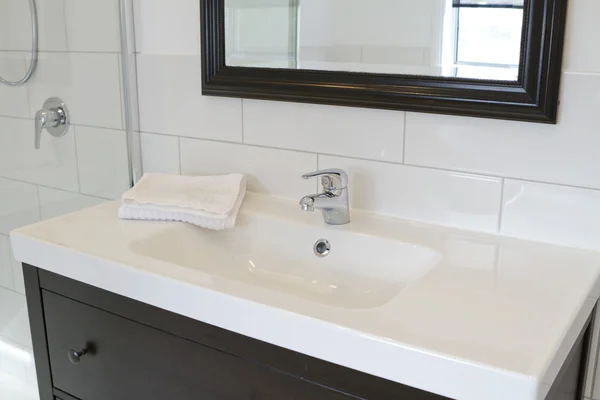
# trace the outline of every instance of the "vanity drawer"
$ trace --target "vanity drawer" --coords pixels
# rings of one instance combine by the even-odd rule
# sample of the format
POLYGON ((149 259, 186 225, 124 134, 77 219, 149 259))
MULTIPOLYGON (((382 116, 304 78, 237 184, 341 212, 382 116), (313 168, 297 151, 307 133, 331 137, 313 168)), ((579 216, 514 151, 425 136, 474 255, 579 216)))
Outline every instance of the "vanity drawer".
POLYGON ((82 400, 118 400, 143 399, 147 400, 226 399, 340 399, 356 398, 280 372, 272 368, 222 352, 78 302, 47 291, 42 291, 47 333, 47 339, 53 386, 82 400), (74 364, 69 357, 69 352, 82 350, 87 347, 91 351, 74 364))

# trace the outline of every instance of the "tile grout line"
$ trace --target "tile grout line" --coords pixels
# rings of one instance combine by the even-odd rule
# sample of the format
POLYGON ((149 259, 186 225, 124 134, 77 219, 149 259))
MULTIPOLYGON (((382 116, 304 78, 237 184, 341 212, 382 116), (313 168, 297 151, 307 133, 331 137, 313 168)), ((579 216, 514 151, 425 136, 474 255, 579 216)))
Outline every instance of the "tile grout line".
POLYGON ((498 217, 497 233, 501 233, 502 229, 503 220, 504 208, 504 197, 505 183, 506 179, 502 177, 501 183, 500 204, 499 212, 498 217))
POLYGON ((179 137, 177 137, 178 151, 178 159, 179 171, 179 175, 182 175, 182 163, 181 144, 181 138, 179 137))
MULTIPOLYGON (((52 50, 42 49, 44 50, 39 50, 39 54, 100 54, 111 54, 116 55, 120 54, 120 51, 114 51, 92 50, 52 50)), ((24 50, 4 49, 0 49, 0 53, 28 53, 31 51, 30 49, 24 50)), ((150 54, 153 55, 169 56, 172 54, 150 54)), ((68 37, 66 40, 67 47, 68 49, 68 37)), ((65 31, 66 33, 66 26, 65 31)))
MULTIPOLYGON (((588 186, 580 186, 569 184, 538 180, 513 176, 506 176, 481 172, 476 172, 454 169, 414 164, 364 158, 353 156, 325 153, 319 152, 319 153, 301 150, 254 144, 250 144, 216 139, 195 137, 179 135, 175 135, 159 132, 141 131, 140 133, 152 134, 160 136, 175 137, 194 140, 204 141, 227 144, 269 149, 306 154, 317 154, 354 160, 371 162, 391 165, 412 167, 417 168, 444 172, 457 173, 474 176, 491 178, 516 180, 522 182, 540 184, 567 188, 587 190, 598 192, 600 188, 588 186)), ((81 127, 119 131, 122 131, 122 129, 79 124, 71 124, 75 127, 81 127)), ((32 121, 32 118, 26 118, 10 116, 1 116, 4 118, 32 121)))
POLYGON ((43 219, 41 204, 40 187, 40 186, 36 184, 37 203, 38 205, 38 213, 40 221, 44 220, 43 219))
POLYGON ((405 164, 406 162, 406 144, 407 132, 406 132, 408 113, 406 112, 404 112, 403 131, 403 143, 402 160, 402 164, 405 164))
POLYGON ((497 175, 486 173, 474 172, 457 169, 449 169, 431 166, 427 166, 415 164, 403 163, 350 156, 319 152, 315 152, 270 146, 244 143, 220 140, 216 139, 174 135, 164 133, 150 132, 142 132, 144 133, 162 136, 176 136, 185 139, 203 141, 226 144, 284 151, 313 155, 315 154, 340 158, 399 166, 403 166, 436 171, 462 174, 476 177, 515 180, 523 182, 578 189, 600 192, 600 188, 596 188, 588 186, 579 186, 560 183, 508 176, 497 175))
POLYGON ((120 103, 121 125, 121 130, 124 130, 127 134, 127 128, 125 110, 125 79, 124 72, 122 66, 124 61, 123 59, 123 55, 119 54, 117 57, 117 69, 119 72, 119 99, 120 103))
MULTIPOLYGON (((445 172, 458 173, 475 176, 504 179, 512 179, 524 182, 542 184, 563 187, 595 191, 600 191, 600 188, 596 188, 588 186, 581 186, 538 180, 493 174, 468 171, 457 169, 443 168, 439 167, 389 161, 364 158, 353 156, 335 154, 319 152, 320 153, 301 150, 263 145, 242 143, 233 141, 228 141, 209 138, 203 138, 180 135, 175 135, 159 132, 141 131, 139 132, 158 136, 175 137, 186 139, 245 146, 256 148, 262 148, 306 154, 317 154, 354 160, 372 162, 400 166, 404 166, 445 172)), ((80 124, 71 124, 75 127, 83 127, 118 131, 119 129, 80 124)), ((2 116, 5 118, 31 121, 31 118, 25 118, 9 116, 2 116)))
POLYGON ((70 51, 69 36, 67 28, 67 16, 66 5, 64 1, 61 1, 62 13, 63 18, 64 22, 63 27, 63 32, 65 39, 65 46, 68 52, 70 51))
MULTIPOLYGON (((71 126, 99 129, 119 131, 125 131, 125 129, 123 128, 108 127, 95 125, 91 125, 78 123, 73 123, 72 121, 71 126)), ((12 119, 17 120, 24 121, 28 121, 32 122, 36 119, 33 117, 21 117, 17 116, 7 115, 0 114, 0 118, 12 119)), ((170 135, 162 133, 145 132, 149 133, 158 135, 173 136, 175 135, 170 135)), ((31 113, 31 109, 29 106, 29 113, 31 113)))
MULTIPOLYGON (((25 88, 27 100, 27 111, 29 116, 32 116, 33 114, 31 108, 31 103, 30 84, 26 84, 28 85, 25 85, 25 88)), ((25 63, 25 68, 27 68, 26 61, 25 63)), ((37 68, 39 68, 39 63, 38 66, 37 68)))
POLYGON ((588 186, 579 186, 567 184, 545 181, 531 179, 525 178, 521 178, 513 176, 507 176, 497 175, 485 173, 471 172, 458 169, 446 169, 438 167, 418 165, 416 164, 404 164, 404 165, 413 167, 418 168, 456 173, 481 177, 493 178, 498 179, 515 180, 515 181, 561 187, 567 188, 587 190, 591 191, 600 192, 600 187, 596 188, 588 186))
POLYGON ((242 144, 245 144, 245 136, 244 111, 244 99, 241 99, 241 130, 242 140, 242 144))
POLYGON ((73 191, 42 184, 25 181, 13 178, 8 177, 0 176, 0 180, 5 180, 13 182, 20 183, 26 185, 35 186, 41 188, 49 189, 72 194, 80 195, 85 197, 89 197, 99 199, 111 201, 116 199, 114 199, 98 196, 85 194, 77 191, 73 191))
POLYGON ((76 167, 77 179, 78 193, 81 193, 81 180, 80 175, 79 158, 77 142, 77 130, 75 126, 72 127, 73 130, 74 144, 75 151, 76 167))
MULTIPOLYGON (((443 172, 458 173, 476 177, 517 180, 521 182, 538 184, 575 189, 587 190, 596 192, 600 192, 600 188, 588 186, 580 186, 569 184, 538 180, 513 176, 505 176, 481 172, 465 171, 465 170, 445 168, 407 163, 403 163, 384 160, 371 159, 345 155, 327 153, 319 152, 319 153, 301 150, 263 145, 243 143, 233 141, 229 141, 207 138, 203 138, 179 135, 174 135, 160 132, 140 131, 142 133, 150 134, 159 136, 176 137, 186 139, 226 144, 268 149, 313 155, 317 154, 354 160, 385 164, 390 165, 411 167, 416 168, 443 172)), ((73 127, 79 127, 119 131, 124 131, 122 129, 81 124, 72 124, 73 127)), ((33 121, 33 118, 26 118, 11 116, 0 116, 2 118, 14 119, 24 121, 33 121)), ((20 181, 17 178, 12 180, 20 181)), ((1 176, 7 179, 13 179, 1 176)), ((25 181, 20 182, 31 183, 25 181)))

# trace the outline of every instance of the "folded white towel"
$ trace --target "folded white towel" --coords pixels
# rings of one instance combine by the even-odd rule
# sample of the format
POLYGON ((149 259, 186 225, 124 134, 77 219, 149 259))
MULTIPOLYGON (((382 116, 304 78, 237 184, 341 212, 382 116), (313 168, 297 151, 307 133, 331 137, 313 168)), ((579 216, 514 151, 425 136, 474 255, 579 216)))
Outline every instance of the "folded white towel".
POLYGON ((194 177, 158 174, 145 174, 141 180, 129 191, 124 194, 122 200, 122 205, 119 210, 119 217, 123 219, 132 219, 174 221, 180 221, 189 223, 205 228, 217 230, 231 228, 235 226, 237 215, 242 204, 246 190, 246 177, 241 174, 235 174, 220 176, 194 177))

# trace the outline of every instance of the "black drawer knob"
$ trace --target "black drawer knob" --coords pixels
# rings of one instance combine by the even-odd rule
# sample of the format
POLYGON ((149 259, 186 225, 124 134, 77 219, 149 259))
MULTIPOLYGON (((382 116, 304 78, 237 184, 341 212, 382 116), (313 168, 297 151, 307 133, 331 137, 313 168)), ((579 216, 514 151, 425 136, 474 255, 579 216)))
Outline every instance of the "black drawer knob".
POLYGON ((83 357, 90 352, 88 348, 78 351, 71 349, 68 351, 68 355, 69 361, 73 364, 79 364, 81 360, 82 356, 83 357))

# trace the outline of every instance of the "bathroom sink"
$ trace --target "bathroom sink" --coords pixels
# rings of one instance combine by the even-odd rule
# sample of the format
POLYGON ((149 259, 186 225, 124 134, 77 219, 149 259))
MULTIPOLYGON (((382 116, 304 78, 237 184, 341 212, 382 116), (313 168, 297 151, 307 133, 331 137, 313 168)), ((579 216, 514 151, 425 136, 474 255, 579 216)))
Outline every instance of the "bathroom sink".
MULTIPOLYGON (((355 211, 349 225, 326 226, 320 213, 303 212, 297 202, 250 194, 246 198, 235 228, 217 233, 182 223, 118 220, 117 213, 120 202, 112 202, 22 228, 10 234, 16 259, 29 265, 194 320, 351 369, 451 398, 535 400, 545 397, 594 309, 600 292, 600 257, 598 253, 428 225, 355 211), (332 247, 326 257, 319 257, 312 246, 321 239, 326 239, 332 247)), ((41 284, 57 284, 45 274, 41 284)), ((28 281, 44 276, 33 276, 29 267, 28 281)))
POLYGON ((386 238, 359 234, 343 228, 323 227, 291 222, 276 218, 257 217, 250 214, 241 216, 235 229, 226 231, 209 231, 189 225, 176 224, 152 236, 134 241, 130 244, 130 250, 138 254, 183 267, 198 270, 210 275, 223 277, 266 289, 285 293, 330 306, 357 309, 373 308, 386 304, 407 286, 423 277, 442 257, 437 251, 424 247, 386 238), (332 248, 327 256, 321 258, 314 250, 315 243, 321 239, 326 239, 332 248))

